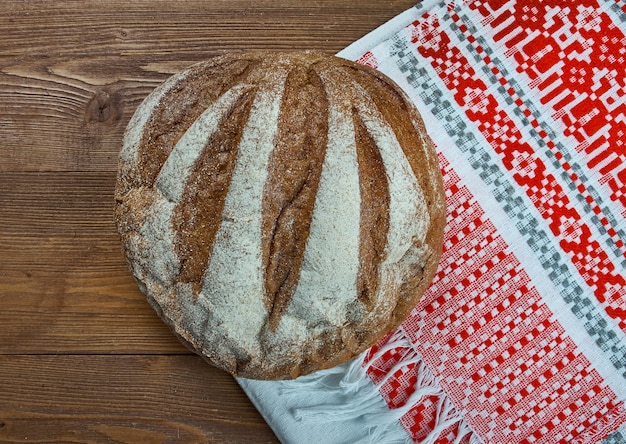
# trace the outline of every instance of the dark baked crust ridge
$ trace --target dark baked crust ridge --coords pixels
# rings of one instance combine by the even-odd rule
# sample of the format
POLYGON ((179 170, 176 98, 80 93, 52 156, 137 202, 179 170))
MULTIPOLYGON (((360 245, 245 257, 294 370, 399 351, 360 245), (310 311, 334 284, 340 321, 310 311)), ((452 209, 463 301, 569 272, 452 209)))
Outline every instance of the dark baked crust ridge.
MULTIPOLYGON (((216 332, 210 326, 224 320, 196 301, 202 290, 202 271, 210 260, 213 236, 222 220, 220 205, 228 191, 229 178, 241 135, 237 130, 249 113, 254 94, 250 93, 238 101, 219 124, 228 128, 227 149, 211 153, 211 140, 198 159, 172 219, 179 269, 172 285, 152 272, 144 259, 138 266, 137 244, 128 241, 128 232, 136 233, 154 202, 151 186, 159 172, 147 174, 138 187, 133 170, 152 169, 154 165, 121 161, 116 193, 118 224, 133 271, 152 304, 185 344, 214 364, 238 376, 269 379, 293 377, 343 362, 371 345, 404 319, 434 275, 440 254, 445 213, 442 184, 435 153, 425 133, 419 116, 395 84, 350 62, 315 54, 283 55, 253 53, 244 55, 230 55, 206 64, 214 67, 241 56, 250 68, 219 84, 224 85, 213 101, 234 85, 247 82, 257 88, 263 88, 263 75, 253 73, 274 63, 289 67, 278 123, 279 130, 269 164, 263 200, 262 232, 264 237, 265 290, 260 295, 268 313, 264 321, 266 328, 258 333, 260 347, 256 353, 229 342, 228 334, 216 332), (309 335, 299 339, 297 344, 285 344, 280 328, 302 267, 299 263, 307 244, 307 220, 314 212, 315 192, 324 156, 323 149, 305 159, 289 173, 285 169, 298 163, 297 159, 323 141, 327 127, 319 122, 329 106, 324 100, 312 101, 316 94, 322 96, 330 90, 319 77, 320 72, 333 73, 346 76, 367 92, 369 98, 350 108, 348 117, 357 136, 355 146, 359 172, 358 180, 361 197, 359 254, 362 259, 353 302, 346 310, 346 324, 336 325, 327 321, 309 324, 309 335), (403 273, 408 275, 395 290, 380 280, 381 265, 386 257, 385 239, 390 211, 385 169, 376 145, 380 139, 371 134, 361 115, 368 99, 377 109, 367 118, 380 114, 385 118, 381 125, 391 127, 426 197, 428 228, 424 241, 414 246, 421 256, 417 262, 413 256, 403 273), (303 99, 311 104, 301 109, 319 107, 311 113, 318 118, 289 122, 290 113, 303 99), (212 176, 217 164, 225 171, 223 185, 208 185, 202 180, 212 176), (290 130, 299 135, 300 142, 289 144, 290 130), (312 91, 296 95, 298 84, 312 91), (215 158, 217 152, 226 153, 218 163, 215 158), (294 223, 302 225, 289 232, 294 223), (202 204, 211 200, 218 205, 202 204), (294 262, 285 265, 287 257, 294 262)), ((200 82, 202 66, 196 66, 197 77, 183 76, 181 82, 200 82)), ((178 84, 169 95, 200 89, 178 84)), ((156 130, 168 132, 164 120, 151 118, 147 127, 159 120, 156 130)), ((185 131, 177 130, 179 135, 169 137, 170 151, 185 131)), ((183 103, 187 100, 173 98, 160 103, 183 103)), ((192 125, 193 119, 186 117, 182 127, 192 125)), ((143 131, 142 141, 150 139, 143 131)), ((200 105, 198 115, 204 111, 200 105)))
POLYGON ((269 331, 274 331, 295 290, 298 280, 310 227, 314 204, 327 142, 328 122, 328 103, 322 83, 313 67, 295 66, 287 76, 278 124, 278 132, 269 164, 268 179, 265 186, 263 201, 263 267, 265 271, 265 298, 269 313, 268 325, 269 331))
POLYGON ((234 166, 238 147, 245 121, 249 115, 254 94, 252 90, 243 96, 223 119, 217 132, 212 136, 196 163, 187 183, 183 197, 174 210, 173 226, 176 233, 175 247, 182 266, 178 276, 179 281, 193 283, 196 294, 200 292, 200 284, 212 250, 213 241, 221 220, 224 203, 234 166))
MULTIPOLYGON (((380 265, 386 255, 385 247, 389 226, 389 208, 390 202, 388 181, 384 164, 375 141, 370 135, 357 110, 352 108, 352 117, 356 135, 356 146, 359 169, 359 180, 361 199, 361 232, 368 233, 368 236, 360 236, 360 246, 359 250, 360 264, 356 283, 358 300, 366 307, 367 311, 372 311, 376 303, 375 297, 380 283, 380 265)), ((361 319, 353 319, 352 323, 358 323, 361 319)))
POLYGON ((190 68, 184 80, 178 83, 161 101, 159 107, 155 109, 146 125, 138 154, 138 169, 141 173, 142 184, 146 186, 152 186, 165 161, 178 141, 200 114, 235 84, 243 82, 256 64, 247 59, 235 59, 223 58, 209 62, 205 62, 190 68))
POLYGON ((440 198, 445 194, 436 152, 428 136, 421 117, 414 105, 401 88, 380 72, 365 65, 348 63, 342 67, 350 72, 352 77, 362 88, 366 90, 378 109, 392 128, 404 152, 425 195, 429 197, 427 213, 430 219, 428 232, 425 237, 430 255, 425 262, 422 270, 416 270, 411 277, 402 285, 397 305, 389 322, 390 330, 403 321, 415 305, 415 294, 423 294, 435 275, 441 255, 441 246, 443 242, 443 228, 446 222, 445 199, 440 198))

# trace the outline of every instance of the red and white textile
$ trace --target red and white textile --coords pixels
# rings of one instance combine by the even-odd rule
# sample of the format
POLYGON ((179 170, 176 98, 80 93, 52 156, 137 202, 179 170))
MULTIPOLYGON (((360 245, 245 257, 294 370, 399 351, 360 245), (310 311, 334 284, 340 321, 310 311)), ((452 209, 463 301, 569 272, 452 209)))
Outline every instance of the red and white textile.
POLYGON ((352 363, 289 382, 238 381, 282 441, 295 443, 418 442, 443 443, 626 443, 626 2, 612 0, 548 1, 425 1, 354 43, 339 55, 373 66, 393 78, 417 104, 439 153, 447 193, 448 217, 443 255, 436 280, 400 328, 352 363))

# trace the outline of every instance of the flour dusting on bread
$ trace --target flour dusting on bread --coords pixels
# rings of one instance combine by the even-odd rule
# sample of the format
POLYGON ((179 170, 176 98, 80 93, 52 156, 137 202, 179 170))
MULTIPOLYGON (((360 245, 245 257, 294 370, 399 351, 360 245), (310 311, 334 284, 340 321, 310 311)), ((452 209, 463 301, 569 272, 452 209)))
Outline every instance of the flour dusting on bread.
POLYGON ((417 112, 397 85, 376 71, 349 61, 312 52, 277 53, 253 52, 226 55, 194 66, 166 82, 144 101, 129 124, 122 149, 116 192, 116 218, 131 271, 154 308, 185 344, 215 365, 237 376, 266 379, 292 378, 344 362, 375 343, 408 315, 435 273, 441 250, 445 210, 441 176, 436 157, 417 112))

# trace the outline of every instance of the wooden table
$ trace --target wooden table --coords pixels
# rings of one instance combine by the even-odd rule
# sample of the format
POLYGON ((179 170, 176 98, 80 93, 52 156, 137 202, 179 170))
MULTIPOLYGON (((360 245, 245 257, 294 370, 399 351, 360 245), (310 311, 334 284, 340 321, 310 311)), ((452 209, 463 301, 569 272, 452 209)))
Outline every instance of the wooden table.
POLYGON ((282 0, 45 1, 3 0, 0 4, 0 442, 168 442, 275 443, 276 437, 233 379, 184 349, 151 309, 133 281, 122 255, 112 213, 117 160, 124 128, 138 104, 158 83, 189 64, 228 50, 257 49, 318 49, 332 54, 414 4, 415 0, 380 1, 282 0))

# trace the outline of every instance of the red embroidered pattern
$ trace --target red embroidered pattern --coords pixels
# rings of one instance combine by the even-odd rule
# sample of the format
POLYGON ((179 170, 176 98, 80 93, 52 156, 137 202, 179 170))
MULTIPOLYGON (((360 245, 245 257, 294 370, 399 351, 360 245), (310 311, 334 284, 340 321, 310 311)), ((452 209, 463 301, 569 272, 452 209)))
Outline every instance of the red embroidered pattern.
MULTIPOLYGON (((613 392, 602 383, 602 379, 578 350, 531 284, 520 263, 497 232, 469 191, 442 156, 441 160, 448 197, 449 219, 441 265, 436 279, 403 326, 405 331, 427 363, 436 371, 441 384, 452 398, 456 407, 466 411, 465 418, 475 431, 492 442, 540 442, 543 436, 558 437, 560 442, 569 442, 581 432, 567 416, 585 406, 585 420, 592 423, 612 409, 623 409, 613 392)), ((416 414, 423 415, 428 408, 424 405, 416 414)))
MULTIPOLYGON (((424 17, 435 25, 426 29, 414 23, 416 50, 426 59, 430 61, 433 67, 452 94, 458 105, 464 108, 468 118, 476 124, 478 129, 500 157, 505 167, 512 173, 512 177, 526 193, 542 216, 548 222, 551 231, 580 274, 609 315, 617 320, 621 329, 626 333, 626 278, 617 272, 613 263, 598 241, 593 238, 591 230, 571 203, 568 197, 555 177, 548 172, 545 165, 521 134, 514 122, 499 105, 497 99, 489 92, 488 87, 477 75, 471 64, 456 46, 451 44, 451 39, 432 17, 424 17)), ((498 76, 497 67, 492 67, 492 72, 498 76)), ((531 122, 534 126, 538 125, 535 120, 531 122)), ((452 12, 452 18, 458 20, 452 12)))
POLYGON ((626 126, 626 40, 619 21, 626 10, 624 4, 586 0, 577 3, 496 1, 439 2, 419 7, 423 14, 404 30, 363 56, 362 63, 396 62, 388 72, 399 77, 424 105, 423 113, 438 120, 444 133, 432 137, 455 147, 472 170, 467 180, 480 176, 491 193, 485 205, 495 199, 505 215, 526 244, 521 251, 507 244, 478 202, 446 160, 448 144, 440 156, 447 193, 449 217, 440 269, 429 290, 400 330, 413 345, 419 359, 405 345, 386 351, 368 371, 392 411, 404 413, 400 421, 415 441, 451 442, 480 440, 496 443, 543 442, 548 443, 597 442, 626 422, 626 414, 620 377, 624 377, 624 343, 616 324, 626 333, 626 274, 620 266, 626 265, 626 239, 621 216, 626 216, 626 126), (521 261, 526 253, 536 254, 532 276, 554 285, 555 294, 540 294, 521 261), (429 383, 442 391, 425 390, 422 379, 425 372, 435 379, 429 383), (552 303, 569 311, 551 312, 552 303))
MULTIPOLYGON (((492 442, 541 442, 545 436, 567 444, 586 431, 575 427, 582 415, 584 424, 593 424, 609 414, 625 416, 623 406, 572 342, 532 286, 520 263, 499 235, 467 188, 463 186, 445 158, 440 154, 440 162, 443 168, 449 215, 445 238, 445 246, 440 269, 432 285, 402 327, 425 361, 440 376, 435 385, 441 384, 456 406, 466 411, 465 418, 473 429, 492 442), (584 413, 572 415, 584 406, 584 413)), ((402 407, 416 391, 420 370, 415 362, 402 365, 414 353, 411 348, 405 346, 388 349, 369 367, 368 374, 376 384, 383 383, 379 391, 391 409, 402 407)), ((425 393, 400 420, 416 442, 426 438, 441 420, 443 394, 425 393)), ((456 422, 449 425, 436 442, 454 442, 462 425, 456 422)), ((387 344, 389 336, 370 350, 367 361, 387 344)), ((464 434, 462 439, 468 442, 470 434, 464 434)))
POLYGON ((369 66, 373 68, 378 68, 378 62, 372 52, 369 51, 364 54, 358 59, 357 58, 356 62, 359 63, 369 66))
MULTIPOLYGON (((423 401, 416 405, 405 415, 401 418, 400 422, 410 434, 416 443, 423 442, 436 427, 441 414, 440 409, 440 405, 442 401, 441 397, 434 395, 423 398, 423 401)), ((439 435, 434 444, 450 444, 463 443, 468 444, 470 441, 470 433, 463 433, 460 429, 461 423, 455 423, 445 428, 439 435)))
POLYGON ((550 105, 554 112, 553 117, 562 121, 564 135, 574 137, 578 143, 576 150, 585 154, 587 166, 601 175, 600 182, 605 184, 611 189, 610 198, 623 206, 622 216, 626 217, 626 164, 623 159, 626 142, 626 78, 623 73, 626 66, 626 36, 600 8, 596 0, 577 1, 574 7, 568 7, 559 1, 532 2, 528 5, 497 1, 470 4, 470 8, 476 9, 485 18, 483 22, 495 29, 494 41, 504 43, 508 49, 508 54, 518 63, 517 71, 525 73, 531 80, 530 86, 540 92, 541 103, 550 105), (600 130, 609 127, 606 134, 600 130), (574 25, 577 32, 570 32, 574 25))

